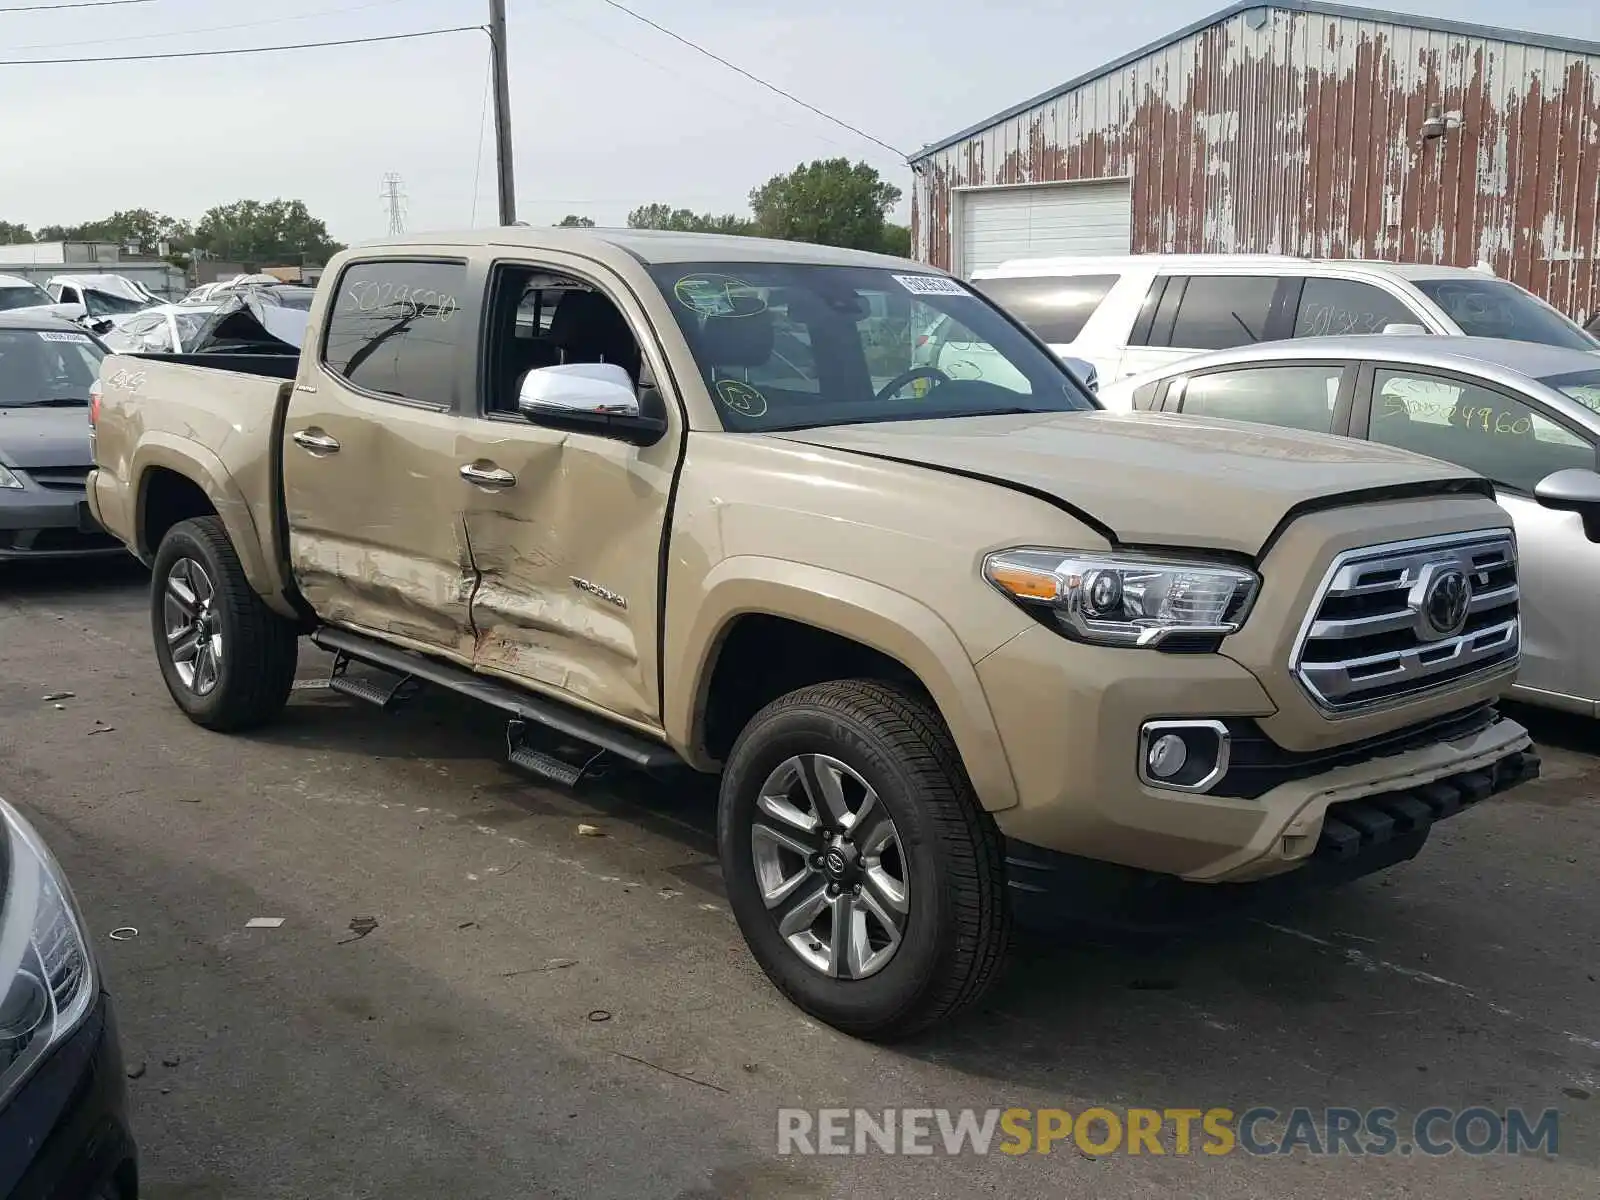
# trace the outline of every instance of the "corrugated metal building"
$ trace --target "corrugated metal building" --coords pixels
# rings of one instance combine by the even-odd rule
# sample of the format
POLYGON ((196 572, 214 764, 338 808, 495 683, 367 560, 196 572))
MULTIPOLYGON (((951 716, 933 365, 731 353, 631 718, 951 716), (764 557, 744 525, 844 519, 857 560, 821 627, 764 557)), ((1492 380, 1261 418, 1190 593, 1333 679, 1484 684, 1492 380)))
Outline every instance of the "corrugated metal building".
POLYGON ((1600 307, 1600 44, 1301 0, 1259 4, 1248 0, 933 145, 914 155, 913 238, 919 257, 962 274, 1012 257, 1074 253, 1242 252, 1387 259, 1470 266, 1481 261, 1583 320, 1600 307))

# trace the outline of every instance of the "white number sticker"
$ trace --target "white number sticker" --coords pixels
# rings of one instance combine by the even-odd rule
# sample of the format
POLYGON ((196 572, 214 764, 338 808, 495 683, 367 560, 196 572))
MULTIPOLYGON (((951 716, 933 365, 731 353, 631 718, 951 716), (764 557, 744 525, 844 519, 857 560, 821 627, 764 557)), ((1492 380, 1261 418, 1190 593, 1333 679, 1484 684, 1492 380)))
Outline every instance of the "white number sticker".
POLYGON ((970 293, 961 283, 952 278, 936 275, 896 275, 892 277, 909 292, 916 295, 943 295, 966 296, 970 293))
POLYGON ((39 331, 39 337, 45 341, 87 344, 92 344, 92 339, 85 334, 71 332, 39 331))

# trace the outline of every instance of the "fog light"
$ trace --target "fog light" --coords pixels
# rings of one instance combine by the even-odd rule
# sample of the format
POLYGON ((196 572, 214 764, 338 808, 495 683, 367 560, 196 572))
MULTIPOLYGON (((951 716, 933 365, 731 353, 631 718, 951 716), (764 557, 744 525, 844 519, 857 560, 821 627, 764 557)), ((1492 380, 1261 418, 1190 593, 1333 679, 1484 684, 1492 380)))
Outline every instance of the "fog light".
POLYGON ((1138 771, 1141 782, 1156 788, 1198 793, 1207 791, 1221 779, 1228 769, 1230 734, 1225 724, 1216 720, 1162 720, 1146 722, 1140 729, 1138 771))
POLYGON ((1174 733, 1168 733, 1160 736, 1151 743, 1147 756, 1147 762, 1150 774, 1159 779, 1166 780, 1177 774, 1185 764, 1188 757, 1188 752, 1182 737, 1174 733))

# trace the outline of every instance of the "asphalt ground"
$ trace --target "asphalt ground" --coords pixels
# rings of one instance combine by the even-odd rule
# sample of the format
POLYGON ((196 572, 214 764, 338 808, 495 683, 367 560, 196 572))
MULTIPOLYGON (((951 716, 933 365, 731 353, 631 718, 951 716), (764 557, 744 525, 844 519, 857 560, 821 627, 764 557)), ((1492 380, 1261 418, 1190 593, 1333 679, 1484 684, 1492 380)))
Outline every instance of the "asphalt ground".
MULTIPOLYGON (((194 727, 171 705, 153 661, 142 571, 104 564, 0 570, 0 792, 32 815, 64 864, 81 901, 121 1020, 146 1198, 853 1197, 1584 1197, 1600 1195, 1600 768, 1595 725, 1517 710, 1545 751, 1545 777, 1441 825, 1417 860, 1351 886, 1163 940, 1024 940, 982 1009, 913 1043, 878 1048, 801 1017, 754 967, 723 900, 713 845, 714 790, 616 776, 571 793, 542 787, 503 764, 502 721, 468 701, 433 693, 392 714, 314 687, 297 692, 281 722, 252 736, 222 737, 194 727), (1399 1143, 1389 1155, 1204 1153, 1178 1154, 1167 1124, 1163 1154, 1088 1153, 1069 1135, 1047 1153, 931 1154, 778 1154, 779 1109, 1159 1109, 1260 1108, 1281 1114, 1255 1127, 1257 1143, 1274 1144, 1295 1108, 1395 1109, 1399 1143), (1557 1153, 1405 1153, 1417 1113, 1475 1108, 1559 1112, 1557 1153)), ((325 676, 327 658, 306 646, 301 676, 325 676)), ((1449 1119, 1427 1127, 1442 1145, 1449 1119)))

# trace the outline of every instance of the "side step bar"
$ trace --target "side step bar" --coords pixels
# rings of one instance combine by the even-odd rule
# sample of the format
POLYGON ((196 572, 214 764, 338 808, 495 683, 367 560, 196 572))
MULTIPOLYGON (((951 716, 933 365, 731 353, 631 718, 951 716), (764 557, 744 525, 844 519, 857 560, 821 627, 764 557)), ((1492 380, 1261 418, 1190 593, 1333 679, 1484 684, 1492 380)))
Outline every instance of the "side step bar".
MULTIPOLYGON (((529 693, 450 664, 341 629, 321 626, 310 635, 312 643, 338 656, 373 666, 401 677, 401 681, 392 692, 373 684, 356 691, 362 681, 345 679, 341 671, 331 688, 386 706, 405 694, 400 690, 410 683, 431 683, 495 707, 525 722, 542 726, 612 755, 638 769, 656 770, 682 766, 682 760, 670 747, 566 704, 529 693)), ((545 774, 538 766, 518 763, 545 774)), ((530 759, 538 752, 522 751, 530 759)))

